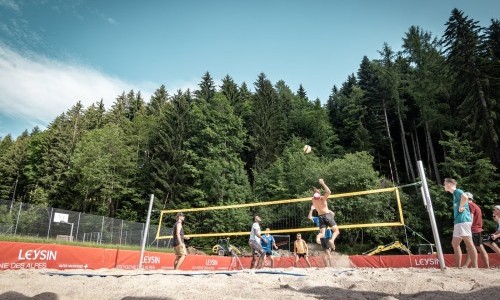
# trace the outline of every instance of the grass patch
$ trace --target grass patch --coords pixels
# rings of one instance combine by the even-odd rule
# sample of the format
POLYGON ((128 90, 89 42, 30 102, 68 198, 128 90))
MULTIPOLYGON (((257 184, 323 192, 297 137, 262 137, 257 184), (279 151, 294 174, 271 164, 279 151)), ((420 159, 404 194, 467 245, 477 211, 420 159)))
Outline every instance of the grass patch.
MULTIPOLYGON (((46 239, 42 238, 29 236, 11 235, 0 234, 0 241, 15 242, 31 243, 48 244, 53 244, 84 247, 95 248, 113 249, 128 250, 141 251, 141 246, 129 245, 105 244, 100 244, 85 242, 80 242, 76 241, 72 242, 63 240, 50 239, 46 239)), ((146 251, 169 253, 173 253, 173 249, 167 248, 146 247, 146 251)))

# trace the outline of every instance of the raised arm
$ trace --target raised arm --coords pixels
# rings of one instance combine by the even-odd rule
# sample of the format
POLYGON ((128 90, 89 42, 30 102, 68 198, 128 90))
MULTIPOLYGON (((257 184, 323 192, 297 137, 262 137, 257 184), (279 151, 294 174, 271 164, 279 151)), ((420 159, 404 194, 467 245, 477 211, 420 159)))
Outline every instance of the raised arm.
POLYGON ((323 179, 319 179, 319 182, 323 188, 323 189, 325 192, 324 196, 326 200, 331 194, 331 192, 329 188, 325 183, 323 179))

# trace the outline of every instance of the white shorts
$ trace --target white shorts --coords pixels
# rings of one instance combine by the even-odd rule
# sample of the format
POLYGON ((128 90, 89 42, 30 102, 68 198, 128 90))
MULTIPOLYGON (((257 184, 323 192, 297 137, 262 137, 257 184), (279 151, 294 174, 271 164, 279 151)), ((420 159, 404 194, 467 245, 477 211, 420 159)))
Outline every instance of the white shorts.
POLYGON ((255 240, 249 240, 249 245, 250 247, 253 251, 254 252, 261 254, 261 255, 264 254, 264 251, 261 245, 261 243, 255 240))
POLYGON ((472 237, 472 233, 471 229, 472 225, 472 222, 464 222, 462 223, 454 224, 453 237, 472 237))

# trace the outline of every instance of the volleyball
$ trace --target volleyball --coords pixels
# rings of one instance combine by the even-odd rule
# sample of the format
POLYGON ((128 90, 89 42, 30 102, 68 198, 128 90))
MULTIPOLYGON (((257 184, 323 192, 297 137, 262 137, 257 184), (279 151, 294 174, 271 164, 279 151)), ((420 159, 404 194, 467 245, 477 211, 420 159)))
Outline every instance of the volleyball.
POLYGON ((306 154, 311 152, 312 149, 311 146, 307 145, 306 144, 303 148, 304 153, 306 153, 306 154))

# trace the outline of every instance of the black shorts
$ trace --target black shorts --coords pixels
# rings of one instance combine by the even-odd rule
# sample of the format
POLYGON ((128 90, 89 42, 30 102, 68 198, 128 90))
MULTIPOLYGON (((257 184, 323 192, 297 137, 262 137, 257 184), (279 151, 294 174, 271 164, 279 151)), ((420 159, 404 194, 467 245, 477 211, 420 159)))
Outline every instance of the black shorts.
POLYGON ((272 256, 272 252, 267 252, 265 253, 266 257, 271 256, 272 256))
POLYGON ((488 234, 488 235, 484 237, 482 241, 484 245, 485 244, 494 243, 498 246, 500 247, 500 238, 498 238, 494 240, 491 239, 491 234, 488 234))
POLYGON ((321 215, 318 216, 319 220, 319 227, 321 228, 325 228, 328 226, 332 227, 337 225, 335 221, 332 213, 329 213, 321 215))
POLYGON ((483 238, 481 233, 472 233, 472 239, 475 246, 480 246, 483 242, 483 238))
POLYGON ((485 243, 494 243, 498 246, 500 247, 500 238, 494 239, 496 240, 491 240, 491 237, 488 242, 485 243))
POLYGON ((305 258, 306 254, 307 253, 297 253, 297 256, 300 258, 305 258))

